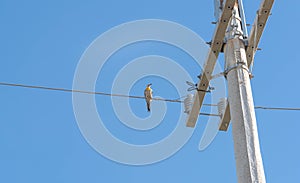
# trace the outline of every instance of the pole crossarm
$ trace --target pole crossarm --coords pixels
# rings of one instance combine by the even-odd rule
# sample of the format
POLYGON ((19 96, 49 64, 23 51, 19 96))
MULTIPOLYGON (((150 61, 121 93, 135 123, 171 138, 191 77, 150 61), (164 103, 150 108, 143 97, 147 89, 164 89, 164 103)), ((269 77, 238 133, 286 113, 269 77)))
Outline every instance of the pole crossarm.
POLYGON ((212 73, 214 69, 217 58, 222 48, 226 30, 232 14, 232 10, 234 6, 235 2, 235 0, 226 0, 222 13, 218 20, 212 41, 211 46, 211 48, 208 54, 206 62, 201 76, 199 81, 197 85, 198 91, 196 91, 192 108, 188 116, 188 118, 186 124, 187 127, 195 127, 198 117, 203 101, 203 100, 206 93, 202 91, 207 91, 211 77, 212 73))
POLYGON ((263 0, 258 11, 253 25, 251 31, 250 36, 248 42, 248 46, 246 52, 247 58, 247 62, 249 68, 252 65, 254 57, 256 51, 263 32, 267 21, 270 15, 271 9, 273 5, 274 1, 275 0, 263 0))
MULTIPOLYGON (((251 30, 250 36, 248 40, 248 46, 246 50, 247 60, 247 65, 250 70, 251 64, 252 66, 254 56, 256 52, 259 42, 265 27, 267 21, 271 11, 274 1, 275 0, 263 0, 257 13, 253 26, 251 30)), ((223 114, 219 128, 220 131, 227 131, 228 129, 231 118, 230 116, 229 103, 227 103, 224 114, 223 114)))

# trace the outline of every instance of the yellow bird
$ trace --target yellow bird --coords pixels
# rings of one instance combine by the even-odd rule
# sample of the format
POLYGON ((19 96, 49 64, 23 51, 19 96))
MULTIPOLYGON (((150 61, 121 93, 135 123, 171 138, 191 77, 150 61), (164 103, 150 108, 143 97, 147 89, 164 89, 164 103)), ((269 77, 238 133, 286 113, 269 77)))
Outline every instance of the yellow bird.
POLYGON ((144 89, 144 94, 147 105, 147 109, 149 113, 150 111, 150 106, 152 99, 152 92, 151 85, 153 84, 148 84, 145 90, 144 89))

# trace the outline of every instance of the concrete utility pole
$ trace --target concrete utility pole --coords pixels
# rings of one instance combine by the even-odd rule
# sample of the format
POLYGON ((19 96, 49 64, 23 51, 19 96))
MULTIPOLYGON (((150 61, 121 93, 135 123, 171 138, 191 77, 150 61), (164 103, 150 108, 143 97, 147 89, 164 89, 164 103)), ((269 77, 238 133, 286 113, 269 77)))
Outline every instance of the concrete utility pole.
POLYGON ((236 3, 233 9, 233 14, 226 33, 226 39, 227 41, 224 48, 225 60, 225 71, 228 83, 228 100, 230 108, 230 113, 232 124, 232 130, 234 143, 234 147, 236 163, 236 167, 238 182, 243 183, 266 183, 261 155, 255 114, 252 94, 250 82, 250 74, 248 68, 245 48, 245 44, 243 40, 243 35, 241 19, 239 15, 239 5, 236 3))
POLYGON ((185 111, 188 113, 186 124, 187 127, 195 127, 202 104, 211 79, 213 79, 212 75, 218 55, 223 49, 225 56, 225 70, 223 74, 227 78, 228 84, 228 102, 221 103, 225 108, 220 107, 220 120, 219 131, 227 131, 231 120, 232 122, 232 131, 233 135, 236 164, 237 177, 239 183, 266 183, 260 150, 258 134, 252 94, 250 82, 250 76, 249 69, 253 61, 256 50, 272 8, 274 0, 263 0, 258 11, 249 36, 248 38, 242 0, 214 0, 215 6, 216 27, 211 44, 211 48, 198 81, 196 91, 193 100, 191 109, 185 111), (247 43, 247 47, 245 49, 245 43, 247 43))

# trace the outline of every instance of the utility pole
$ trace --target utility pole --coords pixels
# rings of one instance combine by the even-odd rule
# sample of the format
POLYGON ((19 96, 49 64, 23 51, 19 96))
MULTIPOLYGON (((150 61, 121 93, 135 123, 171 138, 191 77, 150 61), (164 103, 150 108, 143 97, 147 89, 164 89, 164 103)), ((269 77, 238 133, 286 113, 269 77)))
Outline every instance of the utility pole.
POLYGON ((237 176, 239 183, 266 183, 265 177, 260 149, 257 127, 250 81, 251 74, 249 70, 253 62, 253 59, 270 13, 274 0, 263 0, 258 11, 249 36, 248 38, 245 19, 242 0, 215 0, 215 5, 216 29, 211 42, 211 47, 198 82, 191 109, 187 111, 188 115, 186 123, 186 127, 195 127, 202 104, 211 79, 213 79, 212 73, 218 56, 220 52, 224 51, 225 57, 225 71, 223 73, 227 80, 228 86, 228 102, 224 103, 225 108, 221 111, 219 131, 227 131, 230 121, 232 121, 232 131, 233 137, 237 176))
POLYGON ((238 3, 236 2, 233 11, 232 17, 225 37, 227 41, 224 48, 225 60, 225 72, 228 84, 228 100, 230 107, 230 113, 232 124, 232 132, 233 136, 236 167, 238 182, 243 183, 266 183, 260 149, 257 127, 250 81, 250 76, 251 74, 248 69, 245 47, 245 43, 243 37, 242 24, 240 16, 238 3))

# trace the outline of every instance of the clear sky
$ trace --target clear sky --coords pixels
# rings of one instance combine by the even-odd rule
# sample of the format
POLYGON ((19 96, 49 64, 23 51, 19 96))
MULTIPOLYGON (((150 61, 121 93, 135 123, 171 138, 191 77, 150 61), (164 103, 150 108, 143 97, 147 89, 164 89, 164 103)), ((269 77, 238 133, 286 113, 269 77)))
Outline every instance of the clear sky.
MULTIPOLYGON (((35 183, 70 182, 74 183, 89 182, 213 182, 236 182, 236 175, 231 128, 226 132, 220 132, 205 151, 198 151, 198 145, 207 123, 208 118, 201 115, 193 134, 187 143, 176 153, 165 160, 150 165, 136 166, 122 164, 108 159, 93 149, 86 141, 77 124, 72 105, 72 94, 69 93, 0 86, 0 182, 22 182, 35 183)), ((18 83, 71 89, 76 68, 83 53, 96 38, 111 28, 130 21, 145 19, 160 19, 176 22, 192 30, 206 41, 210 41, 215 27, 211 23, 214 19, 213 0, 165 1, 118 0, 102 1, 89 0, 85 1, 57 0, 47 1, 30 0, 26 1, 8 0, 0 0, 1 37, 0 48, 0 82, 18 83)), ((298 13, 299 1, 275 1, 272 13, 259 46, 263 50, 257 52, 253 70, 254 77, 252 84, 255 105, 275 107, 300 107, 298 73, 300 64, 296 57, 299 39, 297 35, 299 14, 298 13)), ((267 182, 276 183, 288 182, 292 183, 300 182, 300 169, 299 112, 256 110, 261 149, 267 182)), ((135 58, 148 55, 158 55, 174 59, 191 75, 191 79, 196 83, 200 69, 188 55, 181 50, 158 42, 142 42, 126 46, 117 52, 105 63, 96 83, 96 91, 111 93, 112 84, 118 72, 135 58)), ((175 129, 180 113, 180 103, 167 103, 165 117, 158 126, 151 130, 134 130, 123 125, 114 113, 111 98, 104 96, 96 96, 96 107, 108 130, 119 139, 132 144, 143 145, 154 143, 165 138, 175 129)), ((129 94, 142 96, 145 84, 152 82, 155 96, 166 98, 176 98, 181 97, 170 80, 175 78, 163 79, 154 74, 140 78, 130 88, 129 94)), ((143 99, 130 99, 129 103, 132 111, 137 117, 144 118, 148 116, 143 99)), ((243 0, 248 23, 252 23, 260 3, 259 0, 251 1, 243 0)), ((124 151, 115 148, 115 153, 123 155, 124 151)), ((204 107, 201 112, 210 112, 209 107, 204 107)), ((114 102, 118 102, 119 98, 113 98, 114 102)), ((223 65, 222 55, 219 64, 223 65)), ((142 120, 134 123, 147 123, 142 120)), ((111 39, 112 44, 118 40, 111 39)), ((109 41, 106 47, 111 47, 109 41)), ((152 109, 154 114, 157 109, 152 109)), ((180 84, 185 85, 184 80, 180 84)))

